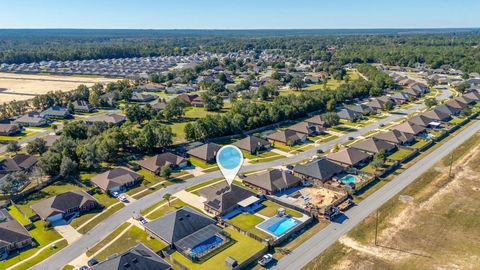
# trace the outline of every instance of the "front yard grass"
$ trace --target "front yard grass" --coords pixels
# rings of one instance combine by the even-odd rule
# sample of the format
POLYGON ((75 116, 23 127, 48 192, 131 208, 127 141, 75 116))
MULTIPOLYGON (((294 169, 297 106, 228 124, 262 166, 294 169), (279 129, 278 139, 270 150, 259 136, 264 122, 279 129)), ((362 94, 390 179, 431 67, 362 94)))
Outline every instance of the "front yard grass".
POLYGON ((14 136, 0 136, 0 141, 16 141, 20 140, 25 139, 34 135, 38 133, 39 132, 33 131, 22 131, 22 132, 14 136))
POLYGON ((225 260, 227 257, 231 257, 235 259, 240 264, 244 262, 257 253, 264 249, 266 246, 259 242, 230 228, 225 228, 225 231, 229 233, 232 239, 237 242, 210 258, 206 261, 202 263, 195 263, 189 260, 182 255, 178 252, 173 252, 172 257, 178 262, 192 270, 217 269, 229 269, 225 264, 225 260))
POLYGON ((293 217, 299 218, 303 216, 300 212, 282 206, 274 202, 266 200, 261 203, 266 206, 257 212, 260 214, 268 217, 272 217, 276 215, 279 208, 284 208, 286 212, 286 214, 290 215, 293 217))
POLYGON ((115 205, 110 208, 105 210, 88 222, 85 226, 81 227, 78 231, 79 233, 84 234, 91 230, 92 229, 102 221, 109 217, 110 216, 124 207, 124 203, 120 203, 116 205, 115 205))
POLYGON ((10 205, 7 209, 10 215, 21 224, 24 226, 25 226, 31 223, 15 206, 11 205, 10 205))
POLYGON ((17 263, 25 261, 28 258, 44 247, 57 240, 62 238, 54 229, 48 228, 50 229, 44 228, 43 221, 37 221, 33 223, 35 227, 29 231, 30 234, 35 240, 38 244, 37 246, 23 251, 17 254, 11 254, 8 259, 0 262, 0 269, 6 269, 11 266, 17 263))
POLYGON ((190 187, 185 189, 185 191, 190 192, 201 188, 209 185, 212 184, 219 182, 225 178, 215 178, 210 180, 209 180, 196 185, 190 187))
POLYGON ((218 166, 214 163, 210 164, 211 163, 207 163, 202 160, 198 159, 194 157, 189 157, 188 159, 192 165, 196 166, 194 167, 199 167, 203 169, 205 169, 214 167, 218 166))
POLYGON ((153 220, 158 218, 168 213, 176 210, 182 207, 187 205, 187 204, 179 199, 175 199, 177 200, 173 200, 170 202, 170 206, 167 204, 156 210, 150 214, 145 217, 149 219, 152 220, 153 220))
POLYGON ((415 149, 419 149, 423 147, 429 143, 429 141, 424 139, 417 139, 417 143, 416 141, 413 145, 409 146, 415 149))
POLYGON ((27 260, 23 260, 23 263, 11 269, 14 270, 24 270, 29 269, 35 265, 43 261, 49 257, 56 253, 68 245, 68 244, 67 240, 62 240, 55 244, 55 248, 49 248, 44 250, 36 256, 32 258, 27 260))
POLYGON ((123 223, 118 227, 111 233, 106 237, 99 242, 93 247, 88 249, 86 253, 86 255, 90 257, 92 255, 99 251, 101 248, 109 243, 122 232, 131 224, 128 223, 123 223))
POLYGON ((125 232, 121 237, 112 243, 109 244, 105 249, 95 256, 96 260, 102 261, 112 255, 122 253, 137 245, 139 241, 154 251, 157 252, 167 246, 166 244, 159 240, 150 238, 148 234, 143 230, 136 226, 133 226, 125 232))
POLYGON ((450 124, 455 125, 461 124, 464 120, 465 122, 465 119, 457 118, 459 117, 456 117, 452 118, 449 122, 450 124))

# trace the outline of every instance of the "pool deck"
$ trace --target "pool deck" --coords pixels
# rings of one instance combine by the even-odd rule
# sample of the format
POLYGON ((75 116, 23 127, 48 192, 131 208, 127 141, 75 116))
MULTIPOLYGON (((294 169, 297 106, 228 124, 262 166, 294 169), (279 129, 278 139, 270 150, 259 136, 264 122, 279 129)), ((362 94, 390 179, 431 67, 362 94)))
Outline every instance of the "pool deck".
POLYGON ((260 230, 270 235, 275 239, 278 239, 288 234, 299 226, 303 225, 302 224, 310 219, 310 217, 306 215, 302 214, 302 217, 298 218, 295 218, 287 215, 282 217, 276 216, 271 217, 256 225, 255 227, 260 230), (298 222, 298 223, 287 230, 281 235, 278 236, 268 230, 267 228, 285 218, 286 217, 292 218, 298 222))

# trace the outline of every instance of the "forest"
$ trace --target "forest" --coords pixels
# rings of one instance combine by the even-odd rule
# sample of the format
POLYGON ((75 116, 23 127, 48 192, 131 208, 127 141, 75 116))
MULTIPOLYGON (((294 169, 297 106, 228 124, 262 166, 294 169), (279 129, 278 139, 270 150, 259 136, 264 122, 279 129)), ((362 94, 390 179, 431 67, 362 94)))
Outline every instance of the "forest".
POLYGON ((73 60, 151 56, 187 55, 203 51, 214 52, 227 52, 243 50, 253 50, 278 49, 278 53, 296 57, 302 60, 323 60, 341 63, 369 63, 376 62, 391 65, 412 66, 418 63, 425 63, 435 68, 447 65, 465 72, 480 72, 480 31, 475 29, 443 30, 271 30, 241 30, 237 31, 203 30, 0 30, 0 63, 25 63, 49 60, 73 60), (333 53, 327 48, 335 48, 333 53))

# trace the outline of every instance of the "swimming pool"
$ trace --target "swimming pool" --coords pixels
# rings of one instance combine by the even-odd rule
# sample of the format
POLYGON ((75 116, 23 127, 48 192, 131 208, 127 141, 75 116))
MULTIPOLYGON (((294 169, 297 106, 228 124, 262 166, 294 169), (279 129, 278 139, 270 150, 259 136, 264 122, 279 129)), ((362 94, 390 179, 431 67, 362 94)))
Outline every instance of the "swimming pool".
POLYGON ((352 175, 347 175, 343 177, 340 180, 341 183, 346 184, 351 184, 351 183, 355 184, 356 182, 356 177, 352 175))
POLYGON ((195 254, 201 254, 210 249, 218 246, 224 241, 222 238, 216 235, 212 237, 201 243, 197 245, 191 249, 191 252, 195 254))
POLYGON ((293 218, 289 217, 283 217, 283 218, 266 228, 266 230, 278 237, 283 235, 286 232, 294 227, 301 222, 293 218))

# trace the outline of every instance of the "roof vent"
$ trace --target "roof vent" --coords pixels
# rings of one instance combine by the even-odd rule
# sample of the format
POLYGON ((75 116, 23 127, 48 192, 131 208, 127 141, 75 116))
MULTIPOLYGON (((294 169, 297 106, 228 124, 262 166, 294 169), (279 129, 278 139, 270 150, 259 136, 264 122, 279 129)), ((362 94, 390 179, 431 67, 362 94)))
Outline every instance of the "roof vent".
POLYGON ((129 268, 130 266, 130 264, 129 263, 125 263, 123 266, 126 268, 129 268))
POLYGON ((138 263, 138 259, 136 258, 135 258, 131 261, 134 263, 138 263))
POLYGON ((190 214, 186 214, 186 217, 189 218, 190 216, 190 214))

